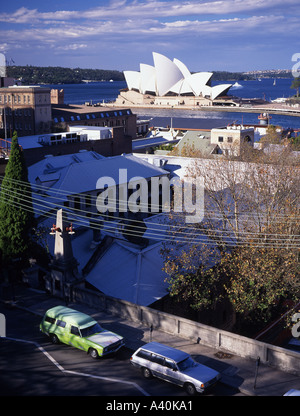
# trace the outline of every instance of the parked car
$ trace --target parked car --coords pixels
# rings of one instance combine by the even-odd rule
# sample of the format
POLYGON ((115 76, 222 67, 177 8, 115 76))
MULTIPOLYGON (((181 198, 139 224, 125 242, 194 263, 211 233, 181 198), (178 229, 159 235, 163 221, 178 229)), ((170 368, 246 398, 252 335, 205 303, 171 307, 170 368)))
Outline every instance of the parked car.
POLYGON ((40 330, 48 336, 54 344, 61 342, 85 351, 93 358, 110 354, 119 350, 124 345, 124 341, 123 337, 107 330, 100 326, 93 318, 88 315, 67 307, 61 306, 57 306, 47 310, 40 324, 40 330))
POLYGON ((155 342, 151 342, 139 348, 131 357, 130 360, 132 365, 141 369, 144 377, 149 378, 154 376, 180 386, 184 388, 189 395, 195 395, 197 392, 202 393, 217 383, 221 376, 218 372, 193 360, 189 354, 174 348, 155 342))

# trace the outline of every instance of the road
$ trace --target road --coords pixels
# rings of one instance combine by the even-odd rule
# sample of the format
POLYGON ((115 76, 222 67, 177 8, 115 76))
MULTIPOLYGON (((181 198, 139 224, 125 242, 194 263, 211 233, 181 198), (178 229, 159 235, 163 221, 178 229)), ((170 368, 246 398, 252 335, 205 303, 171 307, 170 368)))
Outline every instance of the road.
MULTIPOLYGON (((147 380, 143 378, 140 372, 131 366, 129 359, 133 351, 125 347, 113 356, 95 360, 82 351, 63 344, 55 345, 51 344, 46 336, 39 332, 40 319, 34 315, 16 308, 8 308, 0 303, 0 312, 6 316, 6 338, 0 338, 0 396, 91 396, 122 397, 136 396, 145 397, 162 396, 186 399, 186 393, 179 387, 157 379, 147 380)), ((207 395, 220 396, 242 395, 233 389, 220 383, 207 395)))

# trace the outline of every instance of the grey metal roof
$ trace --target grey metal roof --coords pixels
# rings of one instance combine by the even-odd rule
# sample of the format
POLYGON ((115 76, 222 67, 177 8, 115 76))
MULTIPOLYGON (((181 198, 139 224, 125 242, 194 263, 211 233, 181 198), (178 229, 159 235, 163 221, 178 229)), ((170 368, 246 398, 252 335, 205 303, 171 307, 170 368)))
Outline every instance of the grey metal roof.
POLYGON ((204 156, 210 156, 215 149, 217 145, 215 144, 211 144, 210 139, 211 135, 210 131, 200 130, 195 131, 188 131, 180 141, 177 145, 176 148, 182 151, 184 147, 191 148, 194 150, 198 150, 204 156))

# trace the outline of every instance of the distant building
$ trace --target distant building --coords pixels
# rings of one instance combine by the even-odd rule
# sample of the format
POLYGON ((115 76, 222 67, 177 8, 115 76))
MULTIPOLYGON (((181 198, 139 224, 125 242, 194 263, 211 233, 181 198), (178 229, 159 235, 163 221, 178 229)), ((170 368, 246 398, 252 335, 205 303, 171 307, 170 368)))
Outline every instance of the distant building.
POLYGON ((223 127, 203 130, 188 130, 176 146, 179 155, 184 156, 192 157, 195 151, 195 156, 199 156, 204 158, 208 158, 215 155, 224 155, 239 156, 242 144, 245 143, 250 143, 253 147, 254 143, 254 127, 246 127, 234 124, 223 127))
MULTIPOLYGON (((163 55, 153 52, 154 66, 144 64, 140 64, 140 71, 124 71, 124 75, 127 83, 127 90, 122 90, 116 101, 116 105, 147 105, 174 106, 180 105, 193 106, 202 105, 209 106, 213 105, 215 100, 226 95, 232 84, 224 84, 211 86, 211 79, 214 73, 206 72, 191 73, 184 63, 175 58, 173 61, 163 55)), ((234 103, 227 103, 229 105, 234 103)))
POLYGON ((69 126, 79 125, 87 126, 110 127, 108 128, 117 127, 123 127, 124 135, 132 138, 136 137, 137 132, 136 115, 128 108, 117 109, 117 108, 113 109, 96 105, 97 106, 83 105, 52 105, 52 113, 53 123, 56 128, 60 128, 64 130, 67 130, 69 126))
POLYGON ((63 89, 57 90, 59 89, 51 89, 51 104, 55 105, 57 104, 62 105, 60 104, 64 104, 64 91, 63 89))
POLYGON ((202 157, 209 157, 213 155, 222 153, 218 144, 211 144, 211 130, 188 130, 184 135, 176 146, 176 151, 177 149, 179 155, 186 156, 191 156, 194 151, 202 157))
POLYGON ((5 88, 0 88, 0 133, 3 138, 12 137, 13 131, 17 131, 19 137, 24 136, 43 133, 51 131, 52 118, 51 113, 50 89, 36 86, 14 86, 16 85, 5 88))
POLYGON ((241 125, 237 125, 233 124, 226 127, 219 128, 215 128, 211 130, 211 137, 210 141, 212 145, 218 145, 222 151, 222 153, 235 156, 239 156, 240 154, 241 146, 245 143, 250 143, 253 147, 254 141, 254 128, 252 127, 246 128, 241 125))
POLYGON ((115 156, 124 153, 132 153, 132 142, 131 137, 124 135, 124 131, 122 127, 116 127, 110 128, 106 127, 84 126, 70 126, 68 131, 56 133, 47 133, 36 135, 20 137, 18 141, 23 150, 27 166, 31 166, 41 160, 48 155, 56 156, 65 155, 69 155, 73 153, 88 151, 93 151, 105 156, 115 156))

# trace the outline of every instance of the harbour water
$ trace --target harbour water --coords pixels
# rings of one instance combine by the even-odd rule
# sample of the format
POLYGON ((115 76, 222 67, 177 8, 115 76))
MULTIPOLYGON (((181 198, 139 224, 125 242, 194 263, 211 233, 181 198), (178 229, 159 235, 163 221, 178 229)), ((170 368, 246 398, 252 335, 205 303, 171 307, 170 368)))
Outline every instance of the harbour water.
MULTIPOLYGON (((132 111, 140 118, 151 118, 151 124, 155 126, 169 126, 185 128, 208 128, 222 126, 235 121, 238 123, 251 124, 258 124, 258 113, 236 112, 208 111, 172 109, 135 109, 132 111)), ((51 88, 64 89, 65 104, 83 104, 87 102, 93 104, 114 101, 118 96, 120 89, 126 88, 126 83, 122 81, 117 81, 113 82, 96 82, 80 84, 50 85, 51 88)), ((271 100, 282 97, 286 98, 295 94, 295 90, 291 89, 292 79, 286 78, 277 78, 274 84, 274 79, 270 78, 261 80, 245 81, 238 81, 239 87, 232 87, 229 92, 230 95, 234 95, 243 98, 264 98, 267 100, 271 100)), ((270 121, 272 124, 279 125, 285 128, 300 128, 300 117, 295 117, 283 115, 275 114, 270 121)), ((213 85, 217 85, 216 81, 213 85)))

